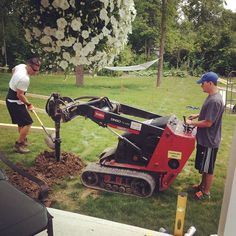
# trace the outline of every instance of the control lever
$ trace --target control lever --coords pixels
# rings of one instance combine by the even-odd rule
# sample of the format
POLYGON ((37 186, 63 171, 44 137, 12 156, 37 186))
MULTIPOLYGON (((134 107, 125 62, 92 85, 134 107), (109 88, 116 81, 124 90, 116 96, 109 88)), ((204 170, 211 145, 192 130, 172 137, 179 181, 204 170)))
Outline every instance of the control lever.
POLYGON ((186 133, 191 133, 194 128, 194 127, 187 124, 186 123, 186 116, 183 116, 184 124, 183 125, 185 134, 186 133))

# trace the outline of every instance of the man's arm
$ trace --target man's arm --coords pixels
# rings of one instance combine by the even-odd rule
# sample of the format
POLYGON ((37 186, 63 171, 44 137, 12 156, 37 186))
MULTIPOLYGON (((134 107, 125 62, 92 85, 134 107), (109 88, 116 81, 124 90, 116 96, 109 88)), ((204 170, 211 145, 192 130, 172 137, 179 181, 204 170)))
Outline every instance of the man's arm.
POLYGON ((194 127, 204 128, 208 128, 212 126, 213 122, 208 120, 195 121, 188 119, 186 120, 186 124, 196 126, 194 127))
POLYGON ((30 103, 26 97, 24 93, 25 92, 19 89, 17 89, 16 93, 17 91, 17 96, 21 102, 22 102, 26 105, 28 106, 30 103))
POLYGON ((17 89, 17 96, 21 102, 22 102, 26 105, 28 110, 30 110, 30 111, 34 109, 34 107, 28 100, 24 93, 25 92, 19 89, 17 89))
POLYGON ((187 118, 190 120, 197 119, 199 116, 199 114, 192 114, 187 118))
POLYGON ((204 128, 211 127, 213 123, 212 121, 208 120, 194 121, 195 118, 196 120, 199 116, 199 114, 194 114, 190 115, 186 121, 186 124, 195 126, 196 127, 204 128))

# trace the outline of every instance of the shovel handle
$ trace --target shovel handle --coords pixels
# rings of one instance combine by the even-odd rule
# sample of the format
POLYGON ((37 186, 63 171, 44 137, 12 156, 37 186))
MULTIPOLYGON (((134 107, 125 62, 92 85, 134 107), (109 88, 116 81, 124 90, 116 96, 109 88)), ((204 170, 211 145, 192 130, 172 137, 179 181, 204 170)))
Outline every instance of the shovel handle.
POLYGON ((51 135, 50 135, 43 124, 41 120, 37 114, 35 110, 32 110, 32 111, 38 120, 41 125, 41 126, 47 135, 48 137, 52 139, 51 135))
POLYGON ((35 111, 36 110, 32 110, 32 111, 38 120, 42 127, 43 126, 44 126, 41 120, 35 111))

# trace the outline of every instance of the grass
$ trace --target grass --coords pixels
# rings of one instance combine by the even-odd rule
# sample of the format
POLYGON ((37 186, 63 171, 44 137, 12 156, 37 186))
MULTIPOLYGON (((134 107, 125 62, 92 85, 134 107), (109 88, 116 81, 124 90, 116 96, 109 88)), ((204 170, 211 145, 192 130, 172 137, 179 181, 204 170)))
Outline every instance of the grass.
MULTIPOLYGON (((113 100, 147 110, 164 116, 174 114, 180 119, 185 115, 197 112, 187 109, 188 105, 200 107, 206 96, 195 82, 196 78, 184 78, 164 77, 160 88, 155 87, 156 77, 123 77, 119 78, 99 77, 85 77, 85 86, 81 88, 75 86, 75 79, 72 75, 65 81, 64 76, 56 75, 39 75, 32 78, 29 92, 44 95, 49 95, 53 92, 58 92, 62 95, 74 98, 85 95, 98 96, 106 96, 113 100)), ((183 170, 169 189, 164 192, 158 193, 147 199, 142 199, 134 197, 97 191, 91 191, 82 186, 79 178, 67 180, 60 186, 55 186, 53 190, 54 203, 53 207, 120 222, 156 230, 163 226, 173 232, 176 208, 177 194, 182 191, 189 192, 189 186, 199 181, 199 175, 194 168, 194 152, 183 170)), ((196 235, 206 236, 217 232, 227 168, 227 164, 235 122, 235 116, 225 112, 223 119, 222 141, 216 163, 215 180, 212 190, 212 198, 210 202, 197 202, 192 199, 189 193, 185 223, 185 231, 193 224, 197 229, 196 235)), ((61 132, 62 142, 62 150, 78 154, 86 162, 96 161, 100 153, 106 148, 117 144, 117 138, 106 129, 99 127, 94 123, 81 117, 70 122, 62 124, 61 132)), ((47 149, 43 140, 44 136, 43 132, 31 132, 29 139, 32 144, 30 153, 23 156, 12 151, 12 146, 17 137, 16 129, 0 129, 0 150, 10 159, 15 162, 20 162, 28 166, 32 165, 35 157, 41 152, 47 149)), ((0 74, 0 100, 4 100, 7 92, 10 74, 0 74)), ((0 123, 10 123, 10 119, 5 106, 0 104, 0 123)), ((48 128, 53 126, 52 120, 45 114, 38 114, 48 128)), ((45 100, 30 98, 35 107, 45 108, 45 100)), ((35 125, 40 125, 35 118, 35 125)), ((6 167, 0 164, 1 169, 6 167)))

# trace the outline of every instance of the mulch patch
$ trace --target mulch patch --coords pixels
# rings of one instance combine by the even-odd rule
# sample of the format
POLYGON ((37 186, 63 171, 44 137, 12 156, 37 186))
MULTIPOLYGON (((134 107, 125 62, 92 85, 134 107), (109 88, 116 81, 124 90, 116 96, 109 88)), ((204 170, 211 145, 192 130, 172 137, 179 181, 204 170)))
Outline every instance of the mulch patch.
MULTIPOLYGON (((85 165, 79 157, 72 153, 64 152, 61 153, 60 162, 56 161, 55 157, 55 153, 53 152, 44 151, 37 156, 34 163, 32 167, 26 168, 21 164, 17 163, 16 165, 17 167, 42 180, 47 184, 49 188, 49 192, 51 191, 50 188, 53 185, 62 183, 64 178, 67 177, 78 176, 81 172, 85 165)), ((10 171, 8 174, 9 181, 14 185, 18 187, 19 189, 35 199, 37 199, 40 191, 40 187, 36 184, 30 180, 22 176, 16 172, 10 171)), ((52 199, 50 199, 50 193, 48 198, 44 199, 44 203, 47 207, 51 205, 52 199)))

